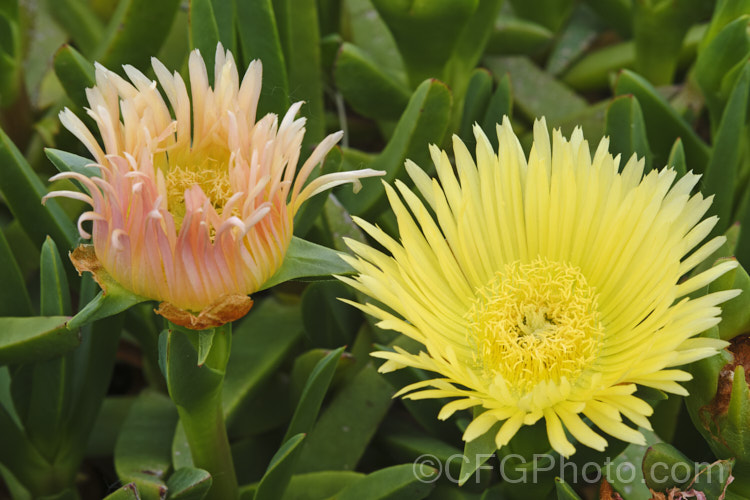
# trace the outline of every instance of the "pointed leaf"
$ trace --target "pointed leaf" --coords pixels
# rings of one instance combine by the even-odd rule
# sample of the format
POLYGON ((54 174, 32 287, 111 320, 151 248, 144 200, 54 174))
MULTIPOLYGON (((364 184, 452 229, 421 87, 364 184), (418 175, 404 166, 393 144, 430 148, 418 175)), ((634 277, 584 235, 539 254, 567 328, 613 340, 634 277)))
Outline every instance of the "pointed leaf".
POLYGON ((161 0, 157 2, 150 0, 123 0, 118 3, 117 7, 108 24, 99 50, 95 59, 114 71, 120 71, 121 64, 130 64, 144 70, 148 65, 151 57, 156 54, 169 33, 169 29, 180 6, 180 0, 161 0), (158 22, 160 29, 154 29, 154 22, 158 22))
POLYGON ((496 124, 501 123, 505 115, 510 116, 512 112, 512 99, 511 82, 508 74, 499 79, 498 84, 487 106, 483 121, 479 122, 487 135, 493 147, 497 148, 498 140, 496 133, 492 133, 496 128, 496 124))
POLYGON ((234 419, 238 418, 242 405, 253 397, 262 386, 277 369, 301 337, 303 330, 298 308, 278 302, 273 299, 267 299, 255 305, 249 315, 235 325, 232 352, 226 371, 223 393, 223 405, 226 420, 230 428, 234 419))
POLYGON ((371 363, 356 375, 338 393, 318 419, 313 429, 308 435, 299 460, 297 471, 306 472, 321 470, 354 470, 391 403, 392 387, 377 374, 371 363))
POLYGON ((283 261, 282 265, 274 275, 262 285, 261 291, 281 283, 292 280, 300 280, 331 279, 332 274, 350 274, 354 270, 340 258, 339 253, 331 249, 302 239, 297 237, 293 237, 283 261))
POLYGON ((678 177, 684 176, 687 172, 685 153, 681 138, 677 138, 672 146, 666 166, 674 168, 677 172, 678 177))
MULTIPOLYGON (((462 461, 459 476, 459 484, 463 484, 482 467, 483 464, 496 453, 497 449, 495 438, 500 429, 502 422, 498 422, 491 427, 485 434, 475 439, 464 444, 464 455, 469 460, 462 461)), ((482 409, 474 408, 474 414, 475 418, 482 413, 482 409)))
POLYGON ((301 449, 301 444, 306 435, 301 433, 293 436, 286 441, 273 457, 266 471, 257 488, 254 499, 257 500, 274 500, 282 497, 292 475, 297 458, 301 449))
POLYGON ((22 273, 2 231, 0 231, 0 284, 0 316, 30 316, 34 314, 33 309, 22 273))
POLYGON ((648 125, 648 141, 653 153, 653 164, 660 167, 666 163, 670 149, 677 137, 682 139, 688 161, 688 169, 699 173, 703 172, 708 161, 709 149, 692 128, 656 91, 644 78, 628 70, 622 70, 615 86, 615 95, 621 95, 632 94, 638 99, 645 121, 648 125))
POLYGON ((324 358, 318 362, 309 377, 301 395, 300 399, 282 442, 286 442, 293 436, 311 431, 315 421, 342 354, 346 348, 342 347, 331 352, 324 358))
POLYGON ((54 356, 60 355, 76 347, 80 342, 79 331, 66 328, 65 323, 71 318, 64 316, 51 316, 49 317, 0 317, 0 343, 0 364, 15 364, 48 359, 54 356))
POLYGON ((105 497, 104 500, 141 500, 141 497, 135 484, 136 483, 128 483, 105 497))
POLYGON ((167 489, 168 493, 167 500, 201 500, 207 495, 212 483, 212 479, 209 473, 205 470, 189 467, 178 468, 173 474, 171 474, 167 482, 167 489))
POLYGON ((88 177, 100 177, 100 173, 99 169, 91 166, 94 162, 93 160, 60 150, 49 148, 45 148, 45 153, 48 158, 60 172, 76 172, 84 175, 88 177))
POLYGON ((215 331, 214 329, 198 331, 198 366, 202 366, 206 361, 211 350, 213 343, 215 331))
POLYGON ((566 482, 559 478, 555 478, 555 485, 557 497, 558 500, 581 500, 580 496, 578 496, 570 485, 566 482))
POLYGON ((214 63, 216 48, 219 41, 219 30, 211 0, 190 0, 189 14, 190 36, 190 46, 194 49, 199 49, 204 60, 208 71, 208 76, 209 82, 213 82, 214 74, 214 63))
POLYGON ((487 112, 488 104, 492 95, 493 79, 491 74, 485 68, 477 68, 473 72, 470 78, 464 100, 462 117, 458 134, 470 150, 473 151, 474 137, 472 130, 474 123, 481 123, 487 112))
POLYGON ((70 293, 62 259, 60 257, 57 247, 52 239, 48 237, 42 246, 40 266, 41 284, 40 311, 42 315, 70 315, 72 311, 70 293))
POLYGON ((646 127, 641 109, 637 99, 631 95, 616 97, 607 108, 605 135, 610 136, 610 151, 612 155, 621 154, 621 169, 634 154, 639 158, 645 158, 646 165, 644 171, 648 172, 652 167, 651 154, 647 138, 646 127))
POLYGON ((426 80, 414 91, 405 110, 400 119, 392 136, 385 148, 372 162, 369 167, 378 170, 386 171, 384 178, 372 178, 362 179, 362 190, 356 194, 349 188, 336 190, 336 196, 351 214, 366 217, 375 216, 388 207, 382 181, 390 182, 405 177, 404 161, 408 158, 424 168, 428 168, 429 155, 427 145, 431 143, 440 144, 447 129, 451 106, 451 93, 444 84, 436 80, 426 80))
POLYGON ((5 133, 0 129, 0 191, 13 215, 21 224, 38 249, 48 234, 63 247, 73 247, 78 238, 75 226, 65 214, 55 200, 49 200, 44 207, 40 201, 46 193, 44 185, 20 152, 5 133))
POLYGON ((352 44, 345 42, 340 48, 334 67, 334 79, 337 87, 351 107, 363 116, 378 120, 391 120, 398 119, 409 101, 410 93, 408 88, 382 71, 374 60, 365 52, 352 44))
POLYGON ((237 26, 240 44, 245 60, 261 59, 263 66, 263 83, 258 108, 258 116, 262 116, 269 112, 274 112, 281 116, 289 106, 289 87, 284 54, 282 50, 278 28, 271 0, 256 0, 252 1, 238 1, 237 6, 237 26))
POLYGON ((55 74, 65 90, 66 93, 75 104, 82 108, 88 106, 88 102, 85 91, 86 89, 95 85, 95 72, 94 65, 90 62, 75 49, 69 45, 65 44, 56 53, 54 57, 54 70, 55 74))
POLYGON ((732 211, 735 180, 739 171, 742 154, 747 151, 743 140, 746 136, 745 124, 747 120, 748 98, 750 91, 750 62, 747 61, 727 103, 726 109, 716 132, 712 151, 703 181, 702 191, 707 195, 715 194, 714 202, 709 210, 709 215, 719 215, 719 220, 711 234, 715 236, 724 233, 734 221, 732 211))
POLYGON ((97 296, 72 318, 68 324, 68 328, 78 328, 98 320, 112 316, 128 309, 134 305, 149 300, 148 298, 138 296, 131 293, 117 284, 113 284, 108 287, 107 293, 100 291, 97 296))
POLYGON ((150 391, 143 391, 133 404, 120 433, 114 451, 114 465, 119 478, 124 482, 134 482, 144 499, 163 497, 167 490, 165 482, 167 473, 171 466, 171 441, 178 418, 177 410, 172 402, 166 396, 150 391))
POLYGON ((350 471, 322 471, 295 475, 292 477, 282 500, 314 500, 331 497, 349 485, 364 477, 364 474, 350 471))
POLYGON ((374 500, 378 499, 399 500, 417 500, 426 498, 434 487, 434 483, 438 478, 438 471, 431 467, 417 463, 393 466, 378 470, 355 482, 344 489, 336 496, 337 500, 374 500))
MULTIPOLYGON (((658 443, 648 448, 643 458, 643 463, 642 470, 647 486, 652 489, 658 491, 666 491, 674 487, 678 488, 687 485, 692 477, 694 469, 694 463, 687 457, 672 445, 665 443, 658 443), (677 479, 678 475, 672 472, 678 467, 690 473, 684 474, 684 482, 677 479)), ((678 477, 683 477, 682 473, 678 477)))

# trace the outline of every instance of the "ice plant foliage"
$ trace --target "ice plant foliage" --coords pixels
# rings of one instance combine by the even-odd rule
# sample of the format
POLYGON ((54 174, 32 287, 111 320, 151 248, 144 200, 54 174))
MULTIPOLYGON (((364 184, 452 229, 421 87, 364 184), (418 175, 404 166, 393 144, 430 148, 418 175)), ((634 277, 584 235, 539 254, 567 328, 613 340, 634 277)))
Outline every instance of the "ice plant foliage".
POLYGON ((67 108, 60 115, 61 123, 84 144, 94 159, 96 174, 90 177, 74 172, 62 172, 51 179, 77 179, 89 192, 55 191, 46 197, 61 196, 83 200, 94 208, 80 216, 77 228, 84 239, 92 238, 94 255, 89 246, 81 248, 72 256, 79 270, 104 271, 121 286, 138 295, 163 302, 159 311, 175 322, 197 328, 211 327, 245 314, 252 303, 249 298, 280 267, 292 237, 294 215, 306 199, 332 187, 378 173, 368 169, 322 175, 307 183, 309 175, 341 137, 341 132, 327 136, 297 170, 306 119, 295 117, 303 103, 294 103, 280 122, 274 113, 255 120, 261 86, 262 62, 252 61, 241 81, 232 54, 217 46, 213 89, 209 85, 207 69, 197 49, 189 55, 190 95, 180 74, 171 74, 161 62, 152 58, 153 68, 169 106, 155 83, 131 66, 123 66, 131 82, 97 64, 96 86, 87 90, 89 116, 95 121, 102 139, 102 146, 79 118, 67 108), (81 226, 86 220, 94 222, 91 235, 81 226))
POLYGON ((357 257, 346 257, 359 275, 340 278, 378 302, 355 305, 380 320, 379 326, 400 332, 423 345, 418 353, 399 348, 373 354, 386 360, 380 370, 386 372, 409 366, 433 372, 438 376, 405 387, 398 393, 412 399, 453 398, 438 414, 444 420, 457 411, 479 406, 485 410, 465 429, 464 440, 471 441, 502 421, 495 438, 498 448, 508 443, 521 427, 544 419, 551 446, 565 457, 575 453, 574 441, 601 451, 608 445, 602 434, 644 445, 644 437, 633 425, 648 429, 652 407, 634 394, 638 384, 684 396, 683 382, 691 377, 678 366, 715 354, 726 342, 694 336, 720 322, 718 305, 740 293, 734 290, 687 298, 737 264, 729 261, 681 282, 681 278, 725 242, 723 235, 703 243, 718 218, 702 219, 713 199, 691 193, 700 176, 689 173, 678 180, 673 168, 643 174, 644 162, 632 157, 619 174, 620 159, 608 153, 608 139, 603 139, 592 156, 579 128, 568 141, 556 130, 551 142, 544 119, 535 123, 533 144, 528 161, 507 119, 497 127, 500 148, 496 154, 483 131, 476 126, 476 161, 458 137, 453 140, 457 177, 446 153, 433 146, 430 150, 440 180, 431 179, 416 165, 407 161, 406 169, 426 204, 402 182, 385 188, 398 221, 399 242, 374 225, 358 219, 357 223, 391 255, 355 241, 347 241, 357 257))

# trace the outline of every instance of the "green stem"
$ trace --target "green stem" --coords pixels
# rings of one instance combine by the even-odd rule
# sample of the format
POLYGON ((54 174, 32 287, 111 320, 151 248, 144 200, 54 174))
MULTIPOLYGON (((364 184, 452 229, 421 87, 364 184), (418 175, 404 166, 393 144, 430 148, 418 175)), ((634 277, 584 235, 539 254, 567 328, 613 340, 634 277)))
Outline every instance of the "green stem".
POLYGON ((221 385, 219 390, 210 395, 203 404, 193 408, 189 411, 185 408, 178 406, 178 412, 186 434, 195 467, 208 471, 212 477, 212 486, 210 490, 210 498, 223 499, 233 499, 238 498, 238 487, 221 404, 221 385))
POLYGON ((222 407, 222 392, 224 377, 231 347, 231 324, 213 330, 200 332, 186 330, 170 325, 166 346, 166 378, 170 396, 176 405, 184 428, 195 466, 210 472, 212 483, 208 498, 233 500, 239 498, 238 487, 222 407))

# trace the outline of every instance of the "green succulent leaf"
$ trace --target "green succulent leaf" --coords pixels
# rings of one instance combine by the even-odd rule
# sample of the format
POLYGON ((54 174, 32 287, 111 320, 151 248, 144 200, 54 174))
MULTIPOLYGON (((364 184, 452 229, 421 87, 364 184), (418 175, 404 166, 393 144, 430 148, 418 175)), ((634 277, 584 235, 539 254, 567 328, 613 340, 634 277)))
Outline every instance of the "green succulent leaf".
POLYGON ((182 467, 174 471, 169 477, 167 481, 167 500, 201 500, 206 497, 212 483, 212 479, 209 473, 205 470, 189 467, 182 467))
MULTIPOLYGON (((382 152, 370 163, 369 167, 378 170, 384 170, 386 174, 382 180, 389 182, 405 177, 404 161, 408 158, 426 169, 429 156, 427 145, 431 143, 440 144, 447 130, 451 107, 451 93, 444 84, 436 80, 425 80, 412 94, 406 109, 402 115, 390 140, 382 152)), ((362 179, 362 190, 356 194, 350 189, 340 189, 336 191, 336 196, 351 214, 368 217, 381 213, 387 206, 385 191, 380 177, 362 179)))
POLYGON ((493 31, 487 43, 486 50, 487 55, 534 55, 542 51, 552 42, 554 35, 550 30, 536 23, 522 19, 502 15, 497 17, 493 31))
POLYGON ((677 449, 673 446, 667 443, 658 443, 648 448, 644 456, 643 461, 642 469, 647 486, 656 491, 666 491, 675 487, 680 488, 688 484, 694 473, 694 465, 692 461, 677 449), (679 482, 676 480, 677 474, 670 474, 670 471, 675 471, 678 467, 681 471, 685 470, 686 474, 680 474, 679 477, 685 477, 685 481, 679 482))
POLYGON ((75 104, 81 108, 88 106, 88 101, 86 96, 85 89, 95 86, 95 72, 94 65, 90 62, 75 49, 69 45, 63 45, 56 53, 54 57, 54 68, 55 74, 62 85, 66 93, 75 104))
POLYGON ((580 496, 574 491, 570 484, 559 478, 555 478, 555 487, 557 498, 559 500, 581 500, 580 496))
POLYGON ((433 489, 438 471, 430 466, 418 464, 405 464, 388 467, 369 474, 343 489, 337 496, 337 500, 419 500, 427 497, 433 489))
POLYGON ((104 500, 141 500, 138 489, 135 483, 128 483, 105 497, 104 500))
POLYGON ((64 353, 76 347, 80 342, 80 337, 77 330, 70 330, 66 327, 66 323, 70 318, 66 316, 41 316, 37 317, 0 317, 0 332, 4 332, 0 337, 0 365, 23 363, 44 360, 64 353))
POLYGON ((89 167, 95 162, 93 160, 64 151, 50 148, 46 148, 45 153, 48 158, 60 172, 68 172, 70 171, 82 174, 88 177, 100 177, 98 168, 89 167))
POLYGON ((34 312, 24 279, 15 257, 2 231, 0 231, 0 283, 4 284, 0 288, 0 317, 5 316, 32 316, 34 312))
POLYGON ((282 500, 313 500, 321 498, 329 498, 336 494, 346 487, 364 477, 364 474, 351 471, 322 471, 303 474, 297 474, 292 477, 283 497, 282 500))
POLYGON ((281 498, 289 483, 298 457, 305 434, 300 433, 288 438, 273 457, 266 471, 257 488, 254 499, 257 500, 273 500, 281 498))
MULTIPOLYGON (((496 422, 489 430, 479 437, 469 442, 465 442, 463 455, 469 459, 462 461, 459 476, 459 484, 464 484, 481 469, 482 465, 496 453, 497 449, 495 438, 500 429, 502 422, 496 422)), ((475 408, 473 411, 475 418, 481 414, 483 410, 475 408)))
POLYGON ((704 171, 708 162, 709 154, 709 149, 692 128, 644 78, 628 70, 622 70, 615 86, 615 94, 619 96, 631 94, 638 99, 645 121, 648 125, 648 142, 654 155, 653 160, 654 165, 661 166, 665 164, 672 146, 677 137, 681 137, 688 162, 688 169, 700 173, 704 171))
POLYGON ((256 0, 254 1, 238 1, 237 6, 237 23, 240 45, 246 60, 259 59, 263 65, 263 83, 257 111, 258 116, 262 116, 269 112, 273 112, 283 116, 289 105, 289 86, 284 54, 281 43, 278 27, 271 0, 256 0))
POLYGON ((143 391, 133 404, 120 432, 114 451, 114 463, 117 474, 121 481, 135 483, 143 499, 155 499, 163 498, 167 491, 166 480, 171 464, 171 441, 178 418, 177 410, 172 402, 166 396, 150 391, 143 391))
POLYGON ((389 120, 398 119, 409 101, 410 93, 409 89, 379 68, 378 63, 365 52, 354 45, 346 42, 340 48, 334 67, 334 79, 338 89, 349 104, 356 111, 364 116, 378 120, 389 120))
POLYGON ((208 70, 208 76, 209 82, 213 82, 214 76, 212 69, 214 67, 216 47, 220 40, 219 30, 211 0, 190 0, 189 20, 190 28, 190 44, 191 48, 200 50, 202 56, 208 70))
POLYGON ((341 259, 338 252, 329 248, 307 241, 297 237, 293 237, 283 261, 282 265, 275 274, 264 283, 261 290, 267 289, 290 280, 304 280, 329 279, 332 274, 349 274, 353 272, 350 266, 341 259))
POLYGON ((331 352, 317 363, 310 375, 301 394, 300 399, 282 442, 286 442, 296 436, 311 430, 320 410, 322 403, 332 379, 339 361, 344 351, 344 346, 331 352))
POLYGON ((677 172, 678 177, 684 176, 687 172, 685 153, 681 138, 677 138, 674 143, 670 152, 666 166, 674 168, 677 172))
POLYGON ((37 248, 41 247, 48 234, 59 244, 68 248, 73 247, 78 238, 75 226, 65 214, 55 200, 48 200, 45 208, 41 201, 46 192, 44 185, 21 153, 6 134, 0 129, 0 191, 13 215, 21 224, 37 248))
POLYGON ((325 470, 353 470, 364 452, 391 404, 392 387, 379 376, 371 364, 355 375, 339 392, 320 416, 312 430, 307 437, 296 469, 299 473, 325 470))
POLYGON ((622 154, 620 166, 624 165, 635 153, 638 158, 645 158, 645 173, 652 169, 652 155, 649 147, 645 121, 637 98, 631 95, 624 95, 614 99, 607 109, 605 135, 610 137, 610 151, 613 155, 622 154))

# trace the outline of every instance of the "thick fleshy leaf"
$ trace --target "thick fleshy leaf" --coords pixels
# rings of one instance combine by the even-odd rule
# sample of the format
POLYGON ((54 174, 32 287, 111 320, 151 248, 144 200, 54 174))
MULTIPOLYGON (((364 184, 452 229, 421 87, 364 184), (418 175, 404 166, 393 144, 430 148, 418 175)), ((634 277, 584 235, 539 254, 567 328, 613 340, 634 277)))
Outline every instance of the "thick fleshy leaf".
POLYGON ((104 32, 104 27, 101 21, 92 10, 87 2, 81 2, 77 0, 47 0, 48 7, 47 9, 54 19, 69 35, 78 47, 85 53, 90 55, 94 53, 101 43, 104 32))
POLYGON ((303 334, 302 324, 298 308, 269 298, 256 304, 249 314, 235 325, 232 352, 226 371, 223 392, 223 406, 227 423, 231 427, 233 421, 239 418, 243 404, 249 401, 278 368, 303 334))
POLYGON ((645 121, 648 125, 648 141, 653 153, 653 164, 659 166, 666 164, 670 148, 678 136, 682 139, 688 163, 688 169, 699 173, 703 172, 708 161, 709 149, 692 128, 656 91, 644 78, 628 70, 623 70, 620 75, 615 86, 615 95, 622 95, 632 94, 638 99, 645 121))
POLYGON ((131 64, 140 69, 146 69, 150 62, 150 58, 156 54, 169 33, 167 27, 171 26, 181 2, 177 0, 161 0, 157 2, 150 0, 122 0, 118 4, 106 28, 102 43, 95 59, 100 62, 106 67, 118 71, 122 64, 131 64), (154 23, 156 19, 162 29, 155 29, 154 23))
POLYGON ((490 99, 492 95, 493 81, 492 75, 485 68, 477 68, 472 73, 468 83, 463 105, 462 117, 459 128, 458 134, 469 150, 473 150, 474 141, 473 126, 476 123, 481 123, 485 117, 490 99))
POLYGON ((149 299, 135 295, 113 282, 108 288, 106 293, 102 291, 71 319, 67 326, 70 328, 77 328, 107 317, 113 316, 128 309, 134 305, 145 301, 149 299))
POLYGON ((209 473, 205 470, 189 467, 184 467, 176 470, 172 473, 167 481, 167 500, 202 500, 207 495, 212 483, 212 479, 209 473))
POLYGON ((572 0, 537 0, 533 1, 523 0, 510 0, 514 10, 520 17, 537 23, 555 32, 567 21, 576 3, 572 0))
POLYGON ((64 353, 76 347, 80 342, 79 331, 66 329, 66 323, 70 318, 66 316, 55 316, 41 317, 0 317, 0 364, 16 364, 44 360, 64 353))
POLYGON ((565 118, 586 108, 587 104, 585 100, 573 92, 565 85, 540 69, 529 59, 525 57, 515 57, 497 58, 493 57, 486 60, 487 67, 499 78, 509 74, 514 93, 514 105, 524 116, 531 120, 545 116, 549 126, 556 126, 565 118))
POLYGON ((344 488, 364 477, 364 474, 350 471, 323 471, 294 475, 291 479, 282 500, 313 500, 321 498, 329 498, 339 492, 344 488))
MULTIPOLYGON (((744 268, 740 265, 718 278, 708 286, 708 292, 712 293, 724 290, 742 290, 741 294, 734 298, 722 303, 722 320, 718 326, 719 337, 724 340, 729 340, 750 330, 750 277, 744 268)), ((730 257, 717 260, 716 264, 734 259, 730 257)))
POLYGON ((750 16, 746 15, 736 19, 727 25, 713 37, 711 42, 702 47, 697 57, 692 75, 702 92, 710 113, 712 129, 718 128, 729 95, 723 92, 722 81, 732 69, 746 61, 750 52, 750 35, 748 35, 748 25, 750 21, 750 16))
POLYGON ((557 498, 559 500, 581 500, 581 497, 575 492, 570 484, 564 481, 559 478, 555 478, 555 486, 557 498))
POLYGON ((658 491, 666 491, 675 487, 679 488, 688 484, 694 473, 694 463, 675 447, 667 443, 658 443, 648 448, 643 458, 642 470, 647 486, 652 489, 658 491), (678 474, 670 473, 678 468, 686 473, 678 474), (680 482, 677 477, 685 479, 680 482))
POLYGON ((450 57, 465 25, 477 9, 480 0, 467 0, 460 2, 448 0, 437 0, 421 3, 407 3, 391 0, 373 0, 373 4, 393 35, 404 61, 412 86, 430 77, 440 77, 444 66, 450 57))
POLYGON ((178 417, 177 411, 174 405, 166 396, 150 391, 143 391, 132 406, 119 435, 114 452, 114 465, 119 478, 124 482, 135 482, 143 499, 162 498, 167 492, 166 476, 171 466, 171 443, 178 417))
POLYGON ((405 86, 409 85, 404 63, 393 36, 378 12, 373 5, 371 0, 346 0, 344 13, 348 15, 347 21, 350 28, 350 33, 344 33, 351 36, 351 41, 370 55, 376 62, 378 67, 395 81, 405 86))
POLYGON ((282 442, 286 442, 300 433, 306 433, 311 430, 320 410, 322 403, 337 367, 339 361, 344 350, 344 346, 331 352, 324 358, 318 362, 309 377, 301 395, 295 411, 282 442))
POLYGON ((542 51, 552 42, 554 35, 550 30, 536 23, 518 18, 501 15, 496 20, 494 30, 489 39, 486 48, 487 55, 533 55, 542 51))
POLYGON ((236 15, 236 0, 211 0, 214 15, 219 35, 219 39, 225 48, 230 50, 236 54, 237 52, 237 38, 235 33, 236 15))
POLYGON ((66 93, 75 104, 82 108, 88 106, 88 101, 84 89, 95 86, 95 72, 94 65, 79 53, 76 49, 71 46, 66 44, 61 47, 56 53, 54 57, 54 68, 55 74, 62 85, 66 93))
POLYGON ((674 168, 677 172, 679 178, 685 175, 687 171, 685 153, 682 141, 679 137, 675 141, 670 152, 666 166, 674 168))
POLYGON ((284 282, 292 280, 301 280, 329 279, 332 274, 348 274, 354 271, 344 262, 336 251, 293 236, 281 267, 269 280, 264 283, 261 289, 267 289, 284 282))
POLYGON ((339 298, 347 298, 354 301, 354 294, 344 283, 338 282, 320 282, 309 285, 302 294, 301 310, 306 334, 315 346, 330 348, 351 344, 362 321, 362 315, 358 310, 342 302, 339 298))
POLYGON ((7 241, 2 231, 0 231, 0 284, 0 316, 30 316, 34 314, 33 309, 22 273, 7 241))
POLYGON ((553 75, 560 75, 576 60, 587 51, 596 39, 601 29, 601 20, 587 7, 580 5, 574 12, 570 21, 561 33, 557 42, 554 46, 546 64, 546 71, 553 75))
POLYGON ((41 289, 40 300, 40 311, 42 315, 70 315, 72 311, 70 292, 63 262, 58 251, 57 247, 52 239, 48 237, 42 246, 40 262, 41 289))
MULTIPOLYGON (((434 467, 441 470, 443 476, 453 483, 463 484, 459 479, 459 470, 467 459, 462 455, 461 450, 443 441, 444 435, 439 439, 407 424, 397 417, 384 425, 378 435, 378 444, 383 447, 396 462, 406 462, 419 463, 425 466, 434 467)), ((484 480, 489 478, 486 474, 482 474, 484 480)))
POLYGON ((21 32, 22 28, 19 15, 19 5, 17 1, 7 1, 0 3, 0 33, 4 33, 0 41, 0 107, 5 107, 13 103, 16 99, 21 82, 20 73, 22 69, 22 47, 21 32))
POLYGON ((712 235, 723 234, 734 221, 732 211, 734 188, 733 180, 737 178, 743 153, 747 153, 747 148, 743 140, 746 136, 745 124, 747 119, 748 97, 750 90, 750 62, 746 62, 741 74, 730 96, 724 113, 715 135, 712 151, 703 181, 702 190, 707 196, 714 193, 715 197, 708 214, 719 216, 719 220, 713 230, 712 235))
POLYGON ((378 120, 391 120, 398 119, 409 101, 410 93, 408 88, 380 69, 376 61, 361 49, 350 43, 344 43, 340 49, 334 67, 334 79, 337 87, 351 107, 356 111, 366 117, 378 120))
POLYGON ((293 436, 284 442, 284 443, 271 460, 267 469, 257 488, 254 499, 257 500, 275 500, 281 498, 286 489, 292 475, 305 435, 300 433, 293 436))
POLYGON ((60 172, 66 172, 70 171, 82 174, 88 177, 100 177, 99 168, 88 167, 93 164, 93 160, 64 151, 50 148, 46 148, 45 153, 48 158, 60 172))
POLYGON ((44 207, 40 201, 46 193, 44 185, 18 149, 4 132, 0 131, 0 191, 13 215, 21 224, 37 248, 41 246, 48 234, 60 245, 64 247, 72 247, 78 238, 75 226, 65 214, 55 200, 49 200, 44 207))
MULTIPOLYGON (((480 122, 484 131, 495 131, 497 123, 502 123, 504 115, 511 116, 513 99, 510 78, 508 74, 500 77, 497 86, 491 97, 486 109, 483 120, 480 122)), ((497 148, 498 141, 497 134, 490 132, 488 138, 493 147, 497 148)), ((475 142, 472 131, 472 138, 474 144, 475 142)))
POLYGON ((636 63, 635 67, 637 71, 655 85, 665 85, 671 83, 677 67, 678 58, 683 40, 688 30, 701 16, 701 4, 707 4, 701 0, 688 0, 680 3, 670 2, 649 2, 639 1, 633 2, 633 30, 635 45, 636 63))
POLYGON ((321 73, 320 35, 316 0, 274 0, 274 5, 278 29, 284 51, 287 73, 289 80, 289 95, 291 102, 306 101, 300 113, 307 118, 305 136, 302 149, 323 139, 325 130, 323 100, 323 79, 321 73))
POLYGON ((307 472, 325 470, 354 470, 390 405, 393 391, 390 385, 379 376, 371 364, 365 367, 342 388, 321 415, 305 441, 297 467, 297 472, 307 472))
POLYGON ((384 170, 387 174, 382 178, 372 178, 362 179, 362 190, 355 194, 350 187, 336 190, 336 196, 351 214, 367 217, 374 216, 382 212, 387 206, 382 180, 389 182, 405 177, 404 161, 408 158, 418 164, 426 167, 429 157, 427 145, 431 143, 441 144, 449 122, 451 106, 451 92, 443 83, 436 80, 425 80, 413 93, 405 110, 401 117, 391 138, 385 148, 371 163, 369 167, 378 170, 384 170))
POLYGON ((270 111, 282 116, 289 105, 289 87, 284 53, 283 53, 276 20, 271 0, 257 0, 253 1, 238 1, 237 6, 237 27, 240 44, 245 60, 260 59, 263 65, 263 84, 259 101, 258 110, 259 117, 270 111))
MULTIPOLYGON (((189 16, 190 34, 190 46, 194 49, 199 49, 204 60, 207 68, 213 68, 214 66, 216 47, 220 39, 219 30, 211 0, 190 0, 189 16)), ((209 82, 213 82, 213 72, 209 70, 208 75, 209 82)))
POLYGON ((637 98, 631 95, 616 97, 610 104, 607 110, 605 134, 610 137, 610 151, 613 155, 622 154, 620 165, 624 166, 634 153, 639 158, 645 158, 645 172, 649 171, 652 167, 652 155, 649 148, 645 122, 637 98))
POLYGON ((346 487, 336 496, 337 500, 387 499, 392 500, 419 500, 427 497, 433 489, 438 471, 434 468, 426 465, 416 464, 406 464, 388 467, 374 472, 346 487))
POLYGON ((105 497, 104 500, 141 500, 138 489, 135 483, 128 483, 105 497))

